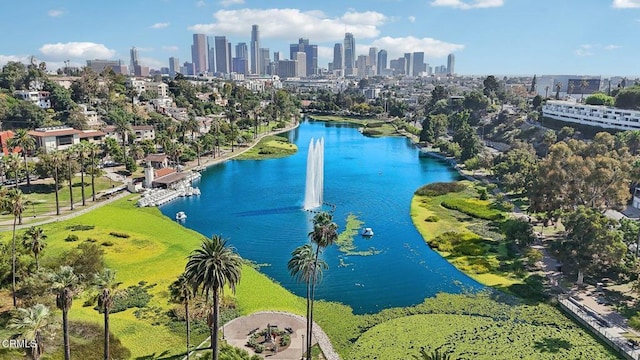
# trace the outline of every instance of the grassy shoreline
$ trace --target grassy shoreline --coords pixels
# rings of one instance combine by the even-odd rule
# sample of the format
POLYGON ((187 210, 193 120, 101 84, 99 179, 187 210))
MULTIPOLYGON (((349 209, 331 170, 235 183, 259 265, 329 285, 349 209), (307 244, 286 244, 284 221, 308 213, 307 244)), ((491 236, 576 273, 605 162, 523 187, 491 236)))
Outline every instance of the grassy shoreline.
POLYGON ((276 135, 269 135, 260 139, 258 143, 250 149, 235 157, 238 160, 260 160, 280 158, 295 154, 298 150, 297 146, 289 142, 287 138, 276 135))

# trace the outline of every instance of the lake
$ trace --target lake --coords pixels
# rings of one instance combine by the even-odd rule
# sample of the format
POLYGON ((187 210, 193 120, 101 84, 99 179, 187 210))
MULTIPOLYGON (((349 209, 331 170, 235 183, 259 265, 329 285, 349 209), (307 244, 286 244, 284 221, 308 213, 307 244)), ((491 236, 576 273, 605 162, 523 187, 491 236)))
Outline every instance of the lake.
POLYGON ((188 217, 184 225, 208 237, 216 233, 228 239, 242 257, 263 265, 261 271, 298 295, 305 297, 305 286, 294 281, 289 274, 286 265, 293 249, 307 242, 313 214, 302 209, 304 199, 307 151, 310 139, 323 137, 325 142, 324 201, 335 205, 334 220, 343 231, 347 216, 352 213, 376 232, 372 238, 356 237, 357 251, 373 248, 381 252, 370 256, 346 256, 333 245, 322 254, 329 267, 316 291, 316 298, 340 302, 351 306, 355 313, 373 313, 385 308, 417 304, 439 292, 455 293, 482 286, 458 270, 428 247, 412 223, 410 216, 410 202, 414 191, 426 183, 458 180, 458 173, 440 160, 419 156, 419 152, 408 139, 401 137, 376 138, 363 136, 354 125, 311 121, 305 121, 296 129, 282 134, 298 146, 298 152, 290 157, 266 160, 232 160, 207 168, 197 186, 203 191, 200 197, 181 198, 161 207, 163 213, 173 219, 177 211, 185 211, 188 217))

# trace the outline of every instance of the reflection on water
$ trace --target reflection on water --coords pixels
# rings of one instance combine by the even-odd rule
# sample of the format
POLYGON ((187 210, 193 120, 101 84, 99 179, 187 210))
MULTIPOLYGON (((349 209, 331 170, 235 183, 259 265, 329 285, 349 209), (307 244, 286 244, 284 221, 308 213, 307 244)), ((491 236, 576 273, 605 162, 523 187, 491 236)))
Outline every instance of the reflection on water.
POLYGON ((189 215, 184 225, 210 237, 213 233, 226 237, 242 256, 255 262, 273 264, 260 270, 300 296, 304 296, 305 288, 290 277, 286 265, 292 250, 308 240, 313 214, 302 210, 305 187, 306 160, 307 148, 311 138, 325 137, 325 164, 324 199, 335 206, 334 220, 343 231, 348 214, 352 213, 374 230, 375 236, 367 240, 355 239, 359 249, 375 248, 382 251, 374 256, 345 256, 333 245, 322 254, 330 267, 316 291, 318 298, 341 302, 352 306, 356 313, 375 312, 388 307, 416 304, 438 292, 460 292, 462 288, 477 288, 481 286, 457 270, 429 248, 414 227, 409 216, 410 201, 415 190, 425 183, 454 180, 458 175, 442 162, 418 156, 418 151, 404 138, 372 138, 362 136, 353 125, 305 122, 297 129, 284 135, 297 144, 299 152, 287 158, 258 161, 231 161, 206 169, 199 184, 203 194, 197 198, 181 198, 162 207, 163 213, 169 216, 183 210, 189 215))

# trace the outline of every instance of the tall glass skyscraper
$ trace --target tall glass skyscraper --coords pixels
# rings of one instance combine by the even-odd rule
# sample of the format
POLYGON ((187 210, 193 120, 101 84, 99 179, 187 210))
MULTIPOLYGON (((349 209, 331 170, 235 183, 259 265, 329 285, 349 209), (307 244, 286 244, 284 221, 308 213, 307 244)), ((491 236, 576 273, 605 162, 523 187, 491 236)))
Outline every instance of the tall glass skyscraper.
POLYGON ((250 50, 251 62, 250 60, 251 72, 253 74, 259 74, 261 68, 259 58, 260 56, 259 51, 260 47, 259 40, 259 29, 258 25, 252 25, 251 37, 250 50))
POLYGON ((207 50, 206 45, 206 38, 204 34, 193 34, 193 44, 191 48, 192 54, 192 60, 194 67, 195 74, 203 73, 207 71, 207 59, 206 54, 207 50))
POLYGON ((447 73, 452 75, 455 74, 455 55, 453 54, 449 54, 447 60, 447 73))
POLYGON ((387 69, 387 51, 383 49, 378 52, 377 57, 377 74, 380 75, 383 73, 383 70, 387 69))
POLYGON ((343 46, 341 43, 337 43, 334 45, 333 60, 333 66, 334 70, 342 70, 343 68, 343 46))
POLYGON ((350 75, 354 74, 355 63, 356 59, 356 48, 355 41, 354 37, 352 33, 345 33, 344 44, 344 66, 345 70, 344 75, 350 75))
POLYGON ((228 48, 228 44, 227 40, 225 36, 215 36, 216 61, 216 71, 219 73, 224 73, 226 74, 230 72, 228 48))

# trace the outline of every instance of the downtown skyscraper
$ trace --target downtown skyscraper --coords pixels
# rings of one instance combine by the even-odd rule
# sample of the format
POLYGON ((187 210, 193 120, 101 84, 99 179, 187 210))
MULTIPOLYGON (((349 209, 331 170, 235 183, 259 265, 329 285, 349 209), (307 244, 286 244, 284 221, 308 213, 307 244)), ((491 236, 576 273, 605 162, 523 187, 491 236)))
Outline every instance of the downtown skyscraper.
POLYGON ((318 58, 318 50, 317 45, 309 44, 309 40, 304 38, 299 38, 299 42, 296 44, 290 44, 290 60, 297 60, 296 53, 301 52, 306 53, 305 62, 306 60, 305 69, 305 74, 297 74, 302 77, 316 75, 318 71, 318 66, 317 62, 318 58))
POLYGON ((209 73, 213 74, 216 71, 215 66, 215 44, 214 37, 212 36, 207 36, 207 50, 208 66, 207 68, 209 73))
POLYGON ((387 69, 387 57, 388 55, 386 50, 383 49, 378 52, 377 57, 377 70, 376 68, 377 75, 382 75, 384 70, 387 69))
POLYGON ((250 58, 251 74, 259 74, 261 68, 259 58, 260 56, 259 29, 258 25, 252 25, 251 37, 250 48, 250 52, 251 60, 250 58))
POLYGON ((337 43, 334 45, 333 58, 333 69, 336 70, 342 70, 344 66, 343 65, 343 46, 341 43, 337 43))
POLYGON ((354 37, 352 33, 345 33, 344 44, 344 75, 353 75, 355 66, 356 56, 356 48, 355 41, 354 37))
POLYGON ((192 58, 192 62, 194 67, 194 74, 206 73, 207 69, 207 53, 206 38, 204 34, 193 34, 193 44, 191 47, 192 58))
POLYGON ((453 54, 449 54, 447 58, 447 74, 452 75, 456 74, 455 73, 455 55, 453 54))
POLYGON ((229 45, 227 40, 225 36, 215 36, 215 42, 216 64, 216 73, 227 74, 230 72, 229 55, 228 53, 229 49, 229 45))
POLYGON ((130 64, 129 73, 131 74, 135 74, 135 69, 139 64, 138 52, 135 46, 130 49, 130 64))

